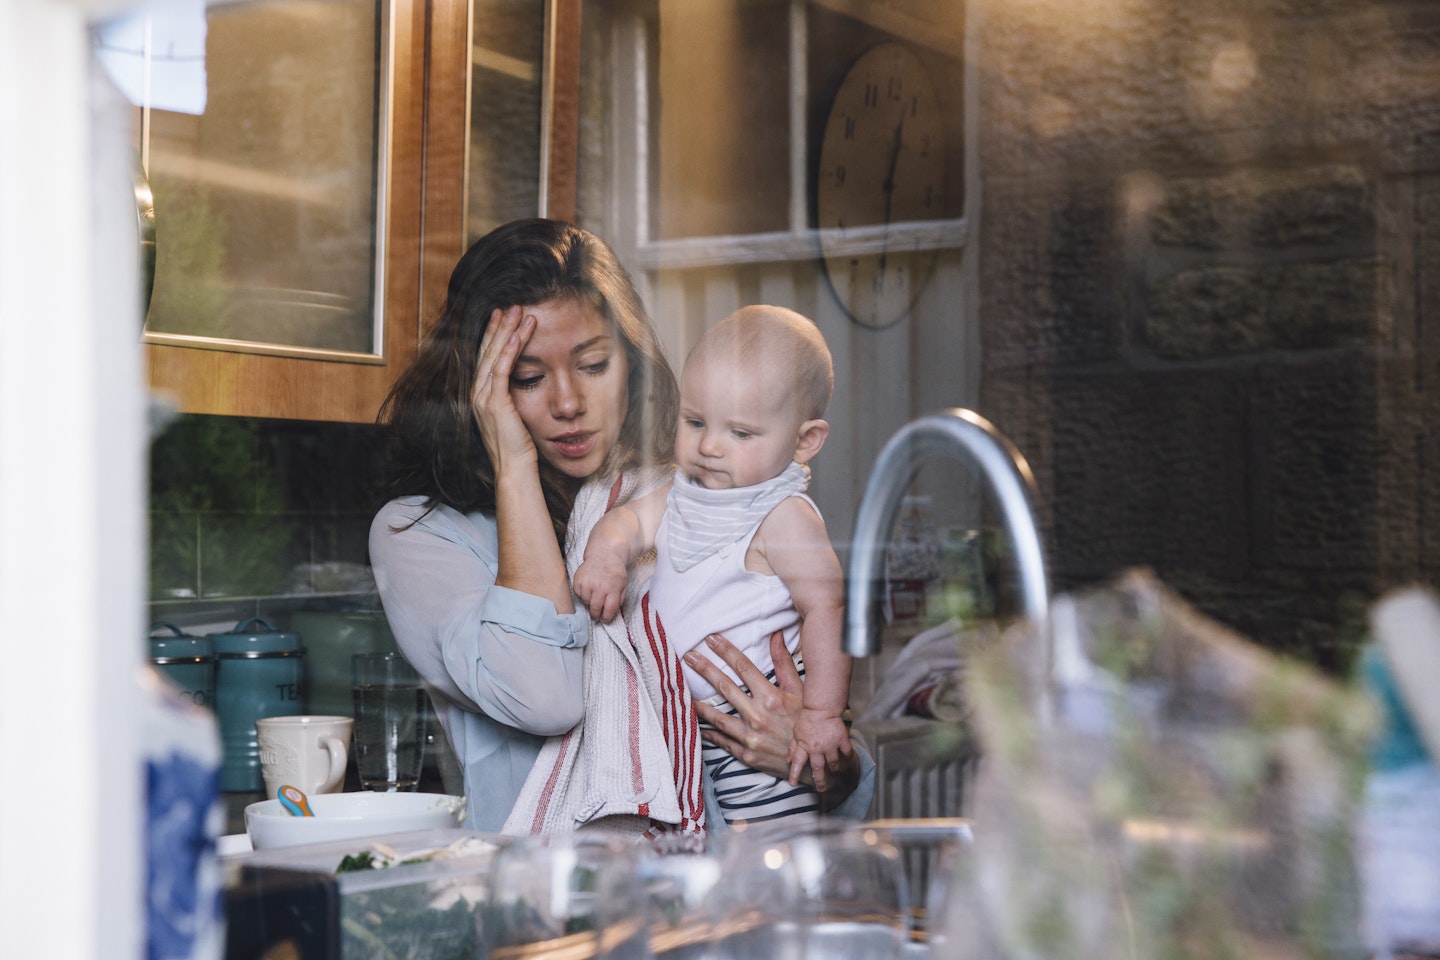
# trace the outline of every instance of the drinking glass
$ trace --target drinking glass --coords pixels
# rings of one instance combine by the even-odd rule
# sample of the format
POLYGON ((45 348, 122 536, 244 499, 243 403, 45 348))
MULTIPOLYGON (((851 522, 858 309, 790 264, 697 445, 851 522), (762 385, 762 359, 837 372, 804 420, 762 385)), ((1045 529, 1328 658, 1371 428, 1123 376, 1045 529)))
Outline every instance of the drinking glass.
POLYGON ((900 855, 882 833, 855 822, 814 818, 799 822, 792 818, 775 823, 734 829, 725 840, 720 877, 712 895, 716 937, 716 956, 722 960, 743 960, 762 956, 779 960, 898 960, 910 939, 911 918, 908 888, 900 855))
POLYGON ((398 652, 356 654, 352 658, 352 694, 355 718, 353 741, 358 775, 362 788, 380 792, 413 791, 417 789, 423 767, 425 748, 425 717, 429 699, 420 677, 398 652))

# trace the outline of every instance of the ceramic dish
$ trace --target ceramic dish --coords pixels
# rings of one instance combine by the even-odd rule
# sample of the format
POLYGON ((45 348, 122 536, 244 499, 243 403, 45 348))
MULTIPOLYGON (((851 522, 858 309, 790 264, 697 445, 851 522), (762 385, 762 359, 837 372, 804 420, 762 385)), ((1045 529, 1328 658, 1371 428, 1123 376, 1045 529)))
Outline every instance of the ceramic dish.
POLYGON ((324 794, 308 797, 314 817, 296 817, 284 809, 276 799, 249 804, 244 810, 246 829, 255 850, 275 848, 458 826, 465 817, 466 805, 464 797, 426 793, 383 793, 363 792, 324 794))

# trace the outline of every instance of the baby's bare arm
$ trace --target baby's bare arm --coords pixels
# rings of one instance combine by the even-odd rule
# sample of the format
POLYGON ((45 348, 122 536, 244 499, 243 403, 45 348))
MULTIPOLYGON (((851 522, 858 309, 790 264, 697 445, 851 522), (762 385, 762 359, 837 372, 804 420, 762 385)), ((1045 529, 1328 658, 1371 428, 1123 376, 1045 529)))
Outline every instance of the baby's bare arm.
POLYGON ((608 622, 619 613, 628 584, 629 544, 633 529, 639 522, 627 505, 613 509, 596 523, 586 544, 583 561, 574 574, 572 585, 575 594, 595 621, 608 622))
POLYGON ((766 562, 784 582, 801 617, 800 637, 806 672, 801 716, 797 722, 791 757, 791 782, 796 782, 807 760, 811 764, 817 786, 823 789, 824 770, 837 768, 841 756, 850 753, 851 745, 841 717, 848 703, 852 660, 842 649, 844 602, 843 573, 821 518, 804 500, 793 498, 785 501, 766 518, 756 536, 766 562))
POLYGON ((664 513, 672 483, 667 483, 643 497, 630 501, 626 506, 634 515, 637 525, 631 531, 631 537, 629 541, 630 562, 654 548, 659 524, 664 513))
POLYGON ((655 533, 664 508, 669 485, 642 498, 613 508, 595 524, 587 541, 583 561, 574 576, 572 587, 593 618, 602 622, 611 620, 620 613, 628 583, 628 565, 653 547, 655 533))

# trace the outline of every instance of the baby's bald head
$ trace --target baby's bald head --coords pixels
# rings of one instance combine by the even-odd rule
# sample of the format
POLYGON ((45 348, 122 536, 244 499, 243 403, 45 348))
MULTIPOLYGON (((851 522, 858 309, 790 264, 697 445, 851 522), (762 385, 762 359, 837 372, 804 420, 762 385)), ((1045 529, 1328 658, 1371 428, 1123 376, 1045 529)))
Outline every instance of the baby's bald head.
POLYGON ((687 358, 686 365, 726 360, 736 364, 736 369, 753 370, 756 375, 787 386, 793 393, 803 420, 823 418, 832 395, 834 382, 832 359, 822 334, 811 320, 791 309, 769 305, 752 305, 740 308, 706 331, 687 358))

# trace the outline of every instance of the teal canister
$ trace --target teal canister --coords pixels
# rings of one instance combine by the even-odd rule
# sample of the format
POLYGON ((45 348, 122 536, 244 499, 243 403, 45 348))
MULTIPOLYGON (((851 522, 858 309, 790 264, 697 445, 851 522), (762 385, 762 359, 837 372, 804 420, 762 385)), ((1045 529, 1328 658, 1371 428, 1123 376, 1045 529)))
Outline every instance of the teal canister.
POLYGON ((189 699, 199 706, 213 708, 215 698, 216 660, 213 640, 207 636, 188 635, 175 624, 160 622, 152 625, 148 639, 150 663, 189 699))
POLYGON ((264 790, 255 720, 269 717, 301 714, 302 704, 304 648, 295 632, 277 631, 260 617, 242 621, 232 631, 211 634, 217 660, 215 701, 224 754, 220 789, 229 792, 251 792, 264 790))

